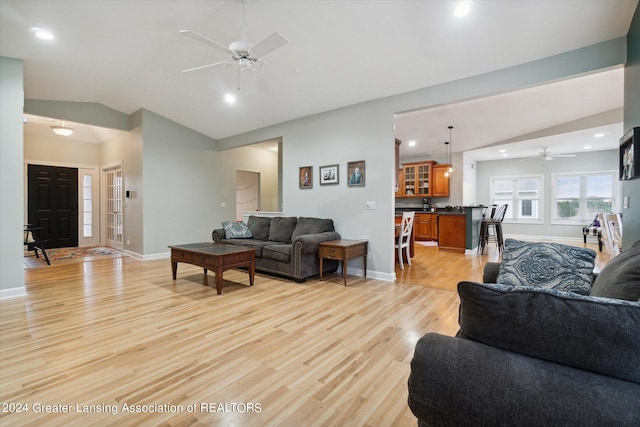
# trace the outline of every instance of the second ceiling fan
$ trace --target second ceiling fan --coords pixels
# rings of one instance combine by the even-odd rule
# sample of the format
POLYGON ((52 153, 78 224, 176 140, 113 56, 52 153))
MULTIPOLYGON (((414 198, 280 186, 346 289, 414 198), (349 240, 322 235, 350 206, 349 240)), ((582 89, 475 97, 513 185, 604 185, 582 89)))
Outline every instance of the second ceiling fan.
POLYGON ((550 161, 556 158, 570 157, 574 157, 577 155, 575 154, 557 154, 549 151, 545 148, 543 148, 543 150, 537 155, 538 156, 521 159, 522 161, 538 159, 542 159, 546 161, 550 161))

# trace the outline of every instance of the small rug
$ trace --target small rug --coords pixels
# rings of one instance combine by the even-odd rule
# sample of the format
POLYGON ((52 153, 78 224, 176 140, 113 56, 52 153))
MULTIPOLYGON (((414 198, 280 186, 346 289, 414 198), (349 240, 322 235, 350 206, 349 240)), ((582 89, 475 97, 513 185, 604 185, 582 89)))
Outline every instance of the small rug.
POLYGON ((46 249, 48 257, 51 262, 75 259, 88 257, 112 255, 120 255, 121 252, 113 248, 97 246, 93 246, 89 247, 76 247, 64 248, 46 249))
POLYGON ((438 242, 434 241, 415 241, 416 244, 419 244, 423 246, 432 247, 438 246, 438 242))

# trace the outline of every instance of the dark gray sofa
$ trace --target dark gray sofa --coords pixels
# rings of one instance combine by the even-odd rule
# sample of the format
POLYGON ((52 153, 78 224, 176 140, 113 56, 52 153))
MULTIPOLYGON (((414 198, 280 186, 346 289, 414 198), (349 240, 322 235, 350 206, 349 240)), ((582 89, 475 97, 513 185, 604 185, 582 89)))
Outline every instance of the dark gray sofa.
MULTIPOLYGON (((256 270, 293 279, 300 282, 304 281, 309 277, 319 274, 319 268, 318 247, 320 242, 341 239, 340 234, 335 231, 333 221, 329 219, 325 219, 306 217, 263 217, 252 215, 247 221, 247 226, 251 232, 251 238, 228 238, 224 228, 213 230, 212 235, 214 243, 224 243, 245 246, 256 249, 256 270)), ((322 269, 326 272, 337 271, 338 261, 330 260, 324 260, 322 269)))
POLYGON ((460 329, 455 338, 429 332, 417 342, 408 383, 409 394, 408 403, 420 426, 640 426, 640 277, 640 241, 631 248, 609 262, 595 278, 588 295, 529 286, 519 286, 496 284, 501 265, 487 263, 484 280, 492 283, 461 282, 457 285, 460 301, 459 321, 460 329))

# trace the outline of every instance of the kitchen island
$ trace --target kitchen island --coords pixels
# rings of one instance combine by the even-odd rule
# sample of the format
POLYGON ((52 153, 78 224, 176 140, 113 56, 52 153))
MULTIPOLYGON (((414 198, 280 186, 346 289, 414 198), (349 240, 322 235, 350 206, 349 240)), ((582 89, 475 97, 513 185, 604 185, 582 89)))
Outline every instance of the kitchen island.
POLYGON ((434 240, 438 242, 439 250, 471 254, 477 251, 480 223, 486 206, 464 206, 458 207, 437 208, 435 212, 418 208, 404 208, 396 209, 396 225, 400 222, 403 211, 412 210, 416 212, 410 248, 411 257, 413 254, 413 241, 434 240))
POLYGON ((439 250, 471 254, 477 251, 480 223, 486 206, 464 206, 450 209, 438 210, 438 242, 439 250))

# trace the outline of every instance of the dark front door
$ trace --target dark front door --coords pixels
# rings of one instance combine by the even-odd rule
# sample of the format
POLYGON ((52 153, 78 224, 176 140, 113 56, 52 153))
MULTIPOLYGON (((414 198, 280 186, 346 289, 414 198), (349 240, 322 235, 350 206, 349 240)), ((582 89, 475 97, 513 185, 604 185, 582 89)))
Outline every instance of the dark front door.
POLYGON ((78 169, 37 165, 28 165, 28 222, 34 226, 42 228, 40 238, 46 239, 45 247, 50 248, 78 246, 78 169))

